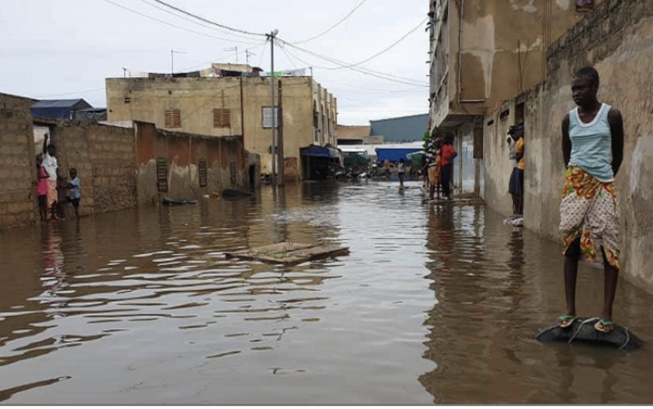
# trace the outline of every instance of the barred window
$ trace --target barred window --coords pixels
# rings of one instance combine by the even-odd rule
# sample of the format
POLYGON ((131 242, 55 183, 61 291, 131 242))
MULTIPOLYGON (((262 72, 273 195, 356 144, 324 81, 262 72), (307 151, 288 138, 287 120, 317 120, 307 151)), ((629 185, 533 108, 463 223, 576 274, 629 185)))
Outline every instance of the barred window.
POLYGON ((226 127, 231 127, 231 113, 230 109, 213 109, 213 123, 215 128, 226 127))
POLYGON ((207 163, 206 159, 203 158, 199 160, 198 168, 199 172, 199 186, 202 187, 206 187, 208 184, 208 180, 207 163))
POLYGON ((178 109, 169 109, 165 111, 165 128, 181 128, 181 111, 178 109))
POLYGON ((168 181, 167 162, 166 158, 157 158, 156 163, 157 188, 158 192, 164 193, 168 192, 168 181))
MULTIPOLYGON (((270 107, 262 107, 262 127, 266 129, 271 129, 273 121, 272 110, 270 107)), ((278 126, 278 107, 274 107, 274 127, 277 128, 278 126)))

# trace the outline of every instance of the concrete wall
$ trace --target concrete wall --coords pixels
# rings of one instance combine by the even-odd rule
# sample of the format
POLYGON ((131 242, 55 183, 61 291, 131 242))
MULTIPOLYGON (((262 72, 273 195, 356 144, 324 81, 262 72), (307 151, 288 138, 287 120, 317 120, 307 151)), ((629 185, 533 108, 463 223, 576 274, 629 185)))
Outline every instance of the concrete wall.
MULTIPOLYGON (((625 133, 624 161, 616 180, 616 185, 620 209, 625 275, 646 289, 653 292, 653 272, 649 267, 646 256, 653 251, 653 215, 650 204, 653 194, 653 181, 650 176, 653 171, 653 89, 651 65, 653 58, 653 2, 646 0, 610 0, 603 3, 549 48, 547 62, 548 74, 545 82, 520 97, 525 106, 526 167, 525 172, 525 226, 547 237, 558 240, 559 206, 564 178, 564 168, 562 156, 560 123, 566 112, 574 107, 570 87, 572 73, 583 65, 595 65, 601 76, 600 100, 620 109, 624 117, 625 133)), ((511 123, 509 119, 494 131, 486 125, 486 145, 485 192, 487 201, 490 206, 506 214, 508 172, 500 163, 508 162, 505 144, 505 126, 511 123)))
MULTIPOLYGON (((165 109, 179 109, 181 113, 181 128, 167 130, 218 137, 244 135, 244 149, 261 156, 261 173, 271 173, 271 130, 263 127, 263 107, 270 106, 270 78, 263 77, 221 78, 191 78, 157 79, 139 78, 110 78, 106 80, 108 121, 121 121, 136 120, 155 124, 158 129, 165 129, 165 109), (213 109, 230 109, 232 126, 216 128, 213 122, 213 109)), ((314 144, 336 146, 337 100, 310 77, 284 77, 274 79, 283 83, 282 90, 284 155, 289 166, 285 170, 287 179, 296 179, 301 175, 299 149, 314 144)))
POLYGON ((134 166, 135 150, 133 129, 129 128, 108 126, 71 120, 40 120, 35 120, 35 124, 48 127, 52 142, 57 148, 58 172, 68 178, 70 168, 76 168, 80 179, 80 214, 84 215, 128 209, 136 206, 136 187, 134 175, 134 166))
POLYGON ((33 100, 0 93, 0 229, 15 227, 35 223, 38 219, 35 185, 36 176, 35 157, 31 119, 28 110, 33 100))
MULTIPOLYGON (((138 200, 139 204, 159 203, 162 196, 199 198, 203 195, 215 192, 221 193, 225 189, 249 190, 249 175, 250 157, 242 149, 241 139, 228 140, 220 138, 159 130, 153 124, 136 122, 137 155, 136 159, 138 186, 138 200), (157 181, 157 159, 166 159, 166 180, 168 188, 166 192, 159 192, 157 181), (202 158, 207 162, 207 186, 200 186, 199 162, 202 158), (232 176, 231 168, 232 162, 235 166, 235 172, 232 176)), ((254 179, 257 184, 260 178, 257 172, 254 179)))

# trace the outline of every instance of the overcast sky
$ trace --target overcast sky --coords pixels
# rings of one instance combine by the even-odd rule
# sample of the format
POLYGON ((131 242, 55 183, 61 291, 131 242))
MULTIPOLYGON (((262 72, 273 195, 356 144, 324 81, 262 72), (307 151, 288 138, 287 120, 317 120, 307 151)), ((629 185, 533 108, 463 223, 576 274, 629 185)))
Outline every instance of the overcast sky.
MULTIPOLYGON (((134 71, 171 72, 171 50, 180 51, 174 54, 174 72, 208 68, 211 62, 237 62, 234 47, 238 48, 238 63, 245 63, 248 49, 250 64, 270 70, 270 48, 263 36, 252 36, 232 32, 192 19, 151 0, 1 0, 0 27, 0 56, 0 92, 40 99, 83 98, 95 107, 106 107, 104 78, 123 76, 123 67, 134 71)), ((164 0, 169 4, 217 23, 254 33, 268 33, 277 27, 279 38, 304 50, 281 44, 275 49, 275 70, 313 67, 314 78, 338 98, 339 124, 366 125, 369 120, 428 113, 428 35, 425 31, 428 1, 421 0, 164 0), (409 33, 407 37, 386 52, 358 66, 365 74, 326 61, 323 56, 350 65, 369 59, 409 33), (382 76, 393 75, 393 82, 370 75, 370 70, 382 76), (336 28, 322 34, 340 21, 336 28), (311 41, 300 42, 321 35, 311 41)))

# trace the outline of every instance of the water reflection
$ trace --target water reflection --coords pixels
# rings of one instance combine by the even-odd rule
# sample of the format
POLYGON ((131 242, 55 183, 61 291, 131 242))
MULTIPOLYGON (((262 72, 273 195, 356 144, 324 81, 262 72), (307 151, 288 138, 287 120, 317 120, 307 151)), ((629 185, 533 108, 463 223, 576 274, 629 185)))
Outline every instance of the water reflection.
MULTIPOLYGON (((398 191, 397 184, 354 181, 347 183, 309 183, 264 190, 239 201, 204 199, 195 206, 144 208, 20 231, 0 233, 2 256, 0 276, 0 400, 8 403, 91 404, 404 404, 451 403, 640 403, 653 400, 645 380, 652 374, 652 355, 643 349, 632 356, 573 345, 540 345, 532 337, 558 313, 562 300, 559 246, 503 224, 500 217, 478 205, 423 205, 418 182, 408 182, 406 190, 398 191), (291 266, 273 265, 225 258, 223 253, 281 241, 336 244, 349 247, 351 254, 291 266)), ((620 284, 616 314, 645 340, 651 334, 648 308, 652 297, 626 283, 620 284)), ((579 301, 587 310, 603 296, 595 271, 582 268, 579 280, 579 301)))
MULTIPOLYGON (((651 402, 653 395, 644 386, 647 369, 637 375, 641 361, 651 362, 651 354, 639 350, 637 359, 621 352, 581 345, 541 345, 532 339, 538 330, 547 325, 563 304, 561 258, 558 246, 533 236, 529 232, 503 225, 497 215, 479 208, 452 207, 430 210, 426 244, 431 260, 425 264, 431 272, 432 287, 438 301, 425 323, 431 330, 425 356, 438 364, 438 368, 418 378, 437 403, 457 404, 494 403, 600 403, 651 402)), ((579 287, 585 308, 600 306, 602 279, 596 279, 601 273, 583 265, 579 287)), ((649 331, 644 322, 651 322, 631 300, 619 298, 621 302, 619 315, 624 322, 635 317, 641 334, 649 331)), ((630 284, 622 283, 620 298, 626 292, 635 292, 630 284)), ((640 291, 636 297, 651 298, 640 291)))

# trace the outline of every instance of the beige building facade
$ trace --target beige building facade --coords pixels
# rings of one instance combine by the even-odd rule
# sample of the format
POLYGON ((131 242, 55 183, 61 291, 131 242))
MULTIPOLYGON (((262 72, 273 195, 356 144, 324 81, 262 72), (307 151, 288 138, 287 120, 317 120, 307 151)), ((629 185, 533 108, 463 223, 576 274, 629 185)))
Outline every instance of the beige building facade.
POLYGON ((650 207, 653 196, 653 160, 653 83, 651 79, 653 56, 653 2, 649 0, 620 0, 604 2, 550 46, 547 52, 547 74, 544 82, 507 101, 498 109, 489 113, 484 120, 484 159, 485 201, 489 207, 506 215, 511 213, 511 202, 507 190, 511 167, 508 157, 508 147, 505 142, 508 125, 524 120, 525 130, 524 227, 545 237, 558 241, 559 207, 561 202, 565 168, 561 148, 561 122, 566 113, 575 107, 571 94, 571 79, 574 71, 588 64, 596 68, 600 76, 599 100, 619 109, 623 115, 624 129, 624 160, 615 181, 620 224, 624 277, 653 294, 653 275, 647 255, 653 253, 653 212, 650 207), (514 117, 516 112, 524 112, 521 120, 514 117))
MULTIPOLYGON (((577 12, 575 0, 429 0, 430 32, 430 103, 429 130, 441 136, 448 133, 454 134, 456 147, 460 153, 454 166, 454 185, 463 191, 482 194, 484 180, 483 176, 484 116, 500 108, 505 101, 515 97, 544 80, 546 73, 546 49, 571 27, 586 16, 587 12, 577 12)), ((512 112, 517 121, 523 120, 523 112, 512 112)), ((592 8, 599 4, 602 0, 594 0, 592 8)))
MULTIPOLYGON (((242 138, 245 150, 261 156, 261 173, 268 174, 272 172, 272 121, 270 77, 245 76, 239 77, 197 77, 167 78, 158 76, 154 78, 107 78, 106 84, 108 120, 112 122, 131 121, 141 121, 155 124, 159 129, 226 138, 242 138)), ((301 166, 300 149, 313 145, 326 146, 336 146, 337 114, 337 99, 311 77, 275 77, 275 106, 279 106, 279 82, 282 86, 281 104, 284 163, 284 177, 286 181, 302 180, 303 175, 301 166)))

